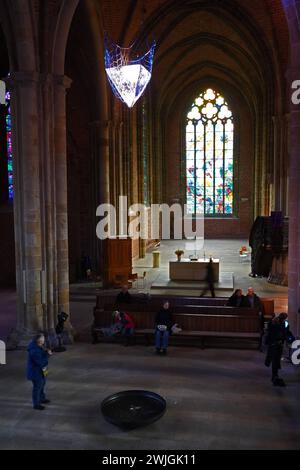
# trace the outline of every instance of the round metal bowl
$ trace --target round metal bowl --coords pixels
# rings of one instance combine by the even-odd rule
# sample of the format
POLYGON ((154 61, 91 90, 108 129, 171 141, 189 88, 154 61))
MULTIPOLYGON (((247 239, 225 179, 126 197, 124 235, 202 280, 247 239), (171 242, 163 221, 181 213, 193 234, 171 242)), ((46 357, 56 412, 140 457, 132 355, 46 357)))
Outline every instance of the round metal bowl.
POLYGON ((162 417, 166 409, 166 401, 159 395, 152 392, 140 390, 128 390, 111 395, 104 400, 101 405, 101 410, 106 420, 111 423, 123 429, 132 429, 150 424, 162 417))

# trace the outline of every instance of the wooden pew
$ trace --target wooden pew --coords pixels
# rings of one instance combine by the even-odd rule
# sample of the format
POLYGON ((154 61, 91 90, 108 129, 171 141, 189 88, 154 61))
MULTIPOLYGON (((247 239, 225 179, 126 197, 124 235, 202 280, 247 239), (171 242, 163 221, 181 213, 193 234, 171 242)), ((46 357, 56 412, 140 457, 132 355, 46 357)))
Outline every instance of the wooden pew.
MULTIPOLYGON (((203 306, 214 307, 226 306, 228 298, 221 297, 215 298, 202 298, 170 296, 151 296, 150 298, 144 297, 133 297, 132 302, 129 304, 118 305, 119 309, 130 312, 141 309, 145 311, 159 311, 164 300, 168 300, 173 311, 177 311, 177 308, 181 306, 193 305, 201 307, 203 306)), ((96 308, 112 311, 116 310, 117 306, 114 299, 105 297, 99 298, 101 296, 97 296, 96 308)), ((274 313, 274 299, 268 298, 262 298, 261 300, 264 307, 265 317, 270 318, 274 313)))
MULTIPOLYGON (((258 315, 258 310, 250 308, 236 308, 224 306, 208 306, 186 305, 179 306, 175 306, 171 308, 172 314, 181 313, 186 313, 203 315, 204 314, 213 313, 216 315, 226 315, 230 314, 232 315, 236 314, 247 315, 258 315)), ((138 312, 151 312, 156 313, 162 308, 153 308, 156 306, 150 305, 131 304, 127 304, 119 308, 122 310, 131 314, 138 312)), ((96 311, 113 312, 113 306, 109 304, 104 306, 103 310, 97 308, 96 311)))
MULTIPOLYGON (((218 313, 213 312, 217 307, 210 307, 209 313, 203 311, 202 313, 182 313, 178 312, 173 314, 173 321, 182 328, 182 332, 177 334, 171 335, 170 339, 177 342, 184 338, 197 338, 201 343, 204 348, 205 342, 208 338, 227 338, 231 340, 253 340, 258 342, 260 335, 260 322, 258 312, 254 309, 246 309, 226 307, 220 307, 218 313)), ((129 312, 135 323, 135 337, 143 336, 147 344, 153 341, 155 320, 156 312, 151 312, 140 309, 138 312, 129 312)), ((112 316, 110 312, 99 309, 94 310, 95 321, 92 330, 94 337, 101 331, 101 327, 106 327, 112 324, 112 316)))
MULTIPOLYGON (((148 305, 152 305, 155 309, 160 308, 165 300, 169 301, 172 306, 185 305, 183 304, 198 305, 226 305, 228 298, 221 297, 213 298, 188 297, 170 296, 139 296, 133 295, 132 298, 131 304, 127 304, 125 305, 137 304, 148 305)), ((96 308, 102 308, 106 305, 111 305, 114 309, 117 305, 121 305, 116 302, 116 296, 103 296, 97 295, 96 300, 96 308)))

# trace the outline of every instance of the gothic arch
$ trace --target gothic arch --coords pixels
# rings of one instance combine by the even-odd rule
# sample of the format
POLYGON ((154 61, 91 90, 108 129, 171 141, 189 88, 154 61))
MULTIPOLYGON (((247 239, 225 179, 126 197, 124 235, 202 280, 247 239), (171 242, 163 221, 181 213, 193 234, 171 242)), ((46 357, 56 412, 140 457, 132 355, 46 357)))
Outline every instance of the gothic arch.
POLYGON ((60 75, 64 75, 65 65, 65 59, 67 43, 72 21, 77 7, 80 0, 64 0, 59 12, 58 21, 57 20, 54 36, 54 41, 52 55, 52 69, 54 74, 60 75))
POLYGON ((10 67, 11 71, 33 71, 37 69, 36 55, 35 50, 36 45, 34 35, 33 12, 30 5, 30 2, 26 2, 19 0, 12 2, 8 0, 4 0, 0 5, 0 19, 6 39, 10 60, 10 67))

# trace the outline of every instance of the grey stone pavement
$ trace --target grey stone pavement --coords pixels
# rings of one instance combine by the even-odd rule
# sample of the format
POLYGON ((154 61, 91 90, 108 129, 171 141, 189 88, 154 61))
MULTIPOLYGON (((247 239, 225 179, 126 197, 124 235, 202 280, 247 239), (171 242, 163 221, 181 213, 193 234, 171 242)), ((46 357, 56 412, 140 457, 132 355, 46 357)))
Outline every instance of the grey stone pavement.
MULTIPOLYGON (((73 325, 79 333, 79 340, 64 353, 54 355, 51 359, 47 390, 51 403, 44 412, 38 412, 31 408, 31 384, 25 379, 26 351, 7 352, 7 365, 0 367, 0 449, 146 449, 168 450, 183 449, 300 449, 300 366, 293 366, 287 360, 283 361, 282 375, 288 384, 286 388, 274 388, 270 381, 270 370, 264 366, 264 355, 256 350, 202 349, 194 347, 170 347, 168 357, 157 357, 152 346, 148 347, 141 345, 126 348, 118 344, 89 344, 88 332, 92 317, 92 309, 95 303, 95 286, 91 286, 90 293, 87 285, 71 286, 71 309, 73 325), (127 389, 145 389, 160 393, 167 401, 167 412, 160 420, 144 428, 126 432, 122 431, 105 421, 100 410, 101 401, 110 394, 127 389)), ((245 241, 207 241, 206 253, 221 258, 221 269, 234 272, 235 285, 244 288, 252 285, 260 295, 275 297, 279 309, 285 308, 287 298, 287 288, 268 284, 266 280, 249 278, 250 263, 239 263, 238 249, 245 241)), ((163 252, 161 269, 152 269, 152 253, 147 254, 146 258, 135 263, 134 269, 140 272, 147 271, 147 281, 143 291, 150 291, 153 280, 160 274, 166 271, 168 261, 177 247, 177 242, 168 242, 157 248, 163 252)), ((4 338, 15 323, 15 292, 6 290, 0 292, 0 338, 4 338)))

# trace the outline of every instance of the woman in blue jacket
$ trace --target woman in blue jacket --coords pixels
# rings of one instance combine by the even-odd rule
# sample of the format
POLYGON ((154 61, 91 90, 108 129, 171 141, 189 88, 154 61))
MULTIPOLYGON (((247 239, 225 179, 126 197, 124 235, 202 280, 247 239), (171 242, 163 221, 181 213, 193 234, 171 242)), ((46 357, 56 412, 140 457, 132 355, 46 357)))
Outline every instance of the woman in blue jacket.
POLYGON ((45 342, 45 338, 43 334, 39 334, 32 340, 28 347, 27 379, 32 381, 33 385, 32 398, 33 404, 33 408, 37 410, 44 410, 45 408, 42 404, 50 403, 50 400, 47 400, 45 395, 44 390, 46 379, 48 363, 48 359, 52 352, 44 348, 45 342))

